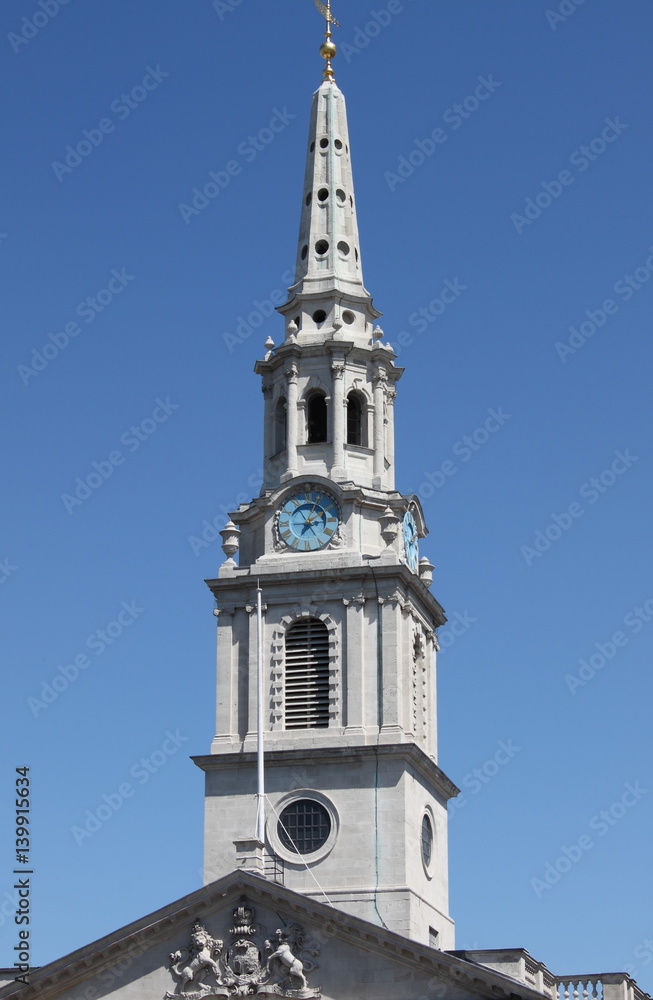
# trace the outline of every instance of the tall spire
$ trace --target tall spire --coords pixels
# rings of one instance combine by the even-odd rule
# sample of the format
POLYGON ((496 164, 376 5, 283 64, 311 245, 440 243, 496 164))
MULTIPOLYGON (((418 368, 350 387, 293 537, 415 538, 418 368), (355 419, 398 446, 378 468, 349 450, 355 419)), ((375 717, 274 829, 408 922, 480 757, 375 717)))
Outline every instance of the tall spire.
POLYGON ((351 333, 370 337, 369 324, 381 314, 373 307, 370 293, 364 288, 345 99, 334 79, 332 64, 337 49, 331 39, 331 26, 338 24, 331 12, 330 5, 315 1, 326 21, 325 41, 319 50, 326 63, 323 82, 313 96, 294 284, 289 290, 289 301, 279 309, 300 329, 300 342, 307 335, 319 332, 332 335, 343 326, 342 315, 346 312, 349 320, 354 309, 361 321, 351 333), (322 320, 314 320, 323 314, 322 320))

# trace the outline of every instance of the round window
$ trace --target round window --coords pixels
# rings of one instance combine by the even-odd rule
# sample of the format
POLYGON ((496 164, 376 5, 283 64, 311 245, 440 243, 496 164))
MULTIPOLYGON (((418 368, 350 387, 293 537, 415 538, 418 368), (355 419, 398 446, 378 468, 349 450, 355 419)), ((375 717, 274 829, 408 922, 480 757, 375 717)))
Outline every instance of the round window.
POLYGON ((293 802, 284 809, 280 815, 277 832, 281 844, 291 852, 306 855, 312 854, 324 846, 329 838, 332 826, 330 814, 325 807, 317 801, 308 799, 302 799, 293 802))
POLYGON ((421 835, 421 842, 422 858, 424 866, 427 872, 429 871, 433 857, 433 847, 434 839, 433 826, 429 814, 425 813, 422 820, 421 835))

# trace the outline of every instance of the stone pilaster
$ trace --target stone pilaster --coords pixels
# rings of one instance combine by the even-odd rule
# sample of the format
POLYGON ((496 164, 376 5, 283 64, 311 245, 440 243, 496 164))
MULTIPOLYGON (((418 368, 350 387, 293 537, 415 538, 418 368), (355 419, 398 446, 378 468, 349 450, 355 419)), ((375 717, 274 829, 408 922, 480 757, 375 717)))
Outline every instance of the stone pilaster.
POLYGON ((293 363, 285 372, 287 383, 287 458, 288 470, 281 476, 281 480, 285 481, 297 475, 297 451, 299 430, 298 425, 298 367, 293 363))
POLYGON ((331 368, 333 379, 332 404, 333 416, 333 454, 331 472, 331 478, 336 481, 345 479, 344 467, 345 421, 344 376, 345 371, 344 360, 334 358, 331 368))
POLYGON ((373 482, 374 488, 381 489, 384 484, 385 462, 385 391, 387 380, 387 373, 384 368, 379 367, 373 381, 374 409, 374 475, 373 482))

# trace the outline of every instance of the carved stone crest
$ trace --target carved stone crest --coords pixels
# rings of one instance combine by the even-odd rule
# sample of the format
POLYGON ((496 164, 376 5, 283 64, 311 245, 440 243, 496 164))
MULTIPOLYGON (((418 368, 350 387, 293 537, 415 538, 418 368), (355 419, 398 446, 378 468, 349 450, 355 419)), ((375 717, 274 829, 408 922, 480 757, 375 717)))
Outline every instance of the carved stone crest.
POLYGON ((321 997, 320 989, 309 987, 306 975, 318 967, 311 959, 319 955, 319 949, 309 947, 302 927, 295 923, 277 930, 266 940, 263 929, 256 923, 254 910, 244 897, 232 913, 232 925, 225 930, 230 937, 226 944, 222 939, 214 938, 199 921, 192 928, 190 946, 170 954, 171 972, 179 981, 177 992, 165 994, 166 1000, 207 1000, 240 996, 259 997, 271 995, 302 1000, 321 997))

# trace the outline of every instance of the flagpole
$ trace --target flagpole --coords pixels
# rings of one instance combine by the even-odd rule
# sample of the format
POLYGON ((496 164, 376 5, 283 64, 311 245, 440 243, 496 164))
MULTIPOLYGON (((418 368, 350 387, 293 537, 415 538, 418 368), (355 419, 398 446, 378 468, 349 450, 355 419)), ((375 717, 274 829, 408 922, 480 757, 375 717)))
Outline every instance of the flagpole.
POLYGON ((262 593, 259 580, 257 582, 257 676, 258 692, 257 715, 257 755, 258 777, 257 810, 257 839, 264 844, 265 828, 264 801, 265 797, 264 768, 264 705, 262 619, 262 593))

